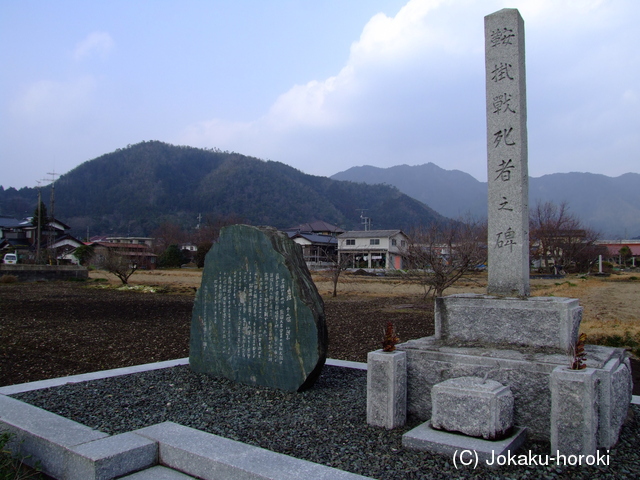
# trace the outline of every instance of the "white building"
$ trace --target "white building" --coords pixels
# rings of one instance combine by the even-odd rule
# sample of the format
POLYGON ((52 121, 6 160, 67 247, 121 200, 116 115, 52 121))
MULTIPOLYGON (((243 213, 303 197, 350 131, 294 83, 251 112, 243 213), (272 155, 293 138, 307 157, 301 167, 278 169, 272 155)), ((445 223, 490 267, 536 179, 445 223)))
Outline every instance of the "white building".
POLYGON ((403 269, 403 253, 408 245, 408 237, 400 230, 370 230, 368 231, 348 231, 338 236, 338 251, 340 258, 347 254, 352 260, 354 268, 370 268, 403 269))

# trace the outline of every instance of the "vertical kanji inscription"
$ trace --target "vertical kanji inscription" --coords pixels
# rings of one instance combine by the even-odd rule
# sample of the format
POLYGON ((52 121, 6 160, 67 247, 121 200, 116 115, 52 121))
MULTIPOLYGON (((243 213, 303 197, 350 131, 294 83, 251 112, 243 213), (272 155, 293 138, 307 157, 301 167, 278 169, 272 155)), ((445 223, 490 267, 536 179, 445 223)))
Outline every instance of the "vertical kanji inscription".
POLYGON ((504 9, 485 17, 485 43, 488 192, 488 245, 489 269, 488 294, 529 296, 528 176, 524 32, 524 23, 517 9, 504 9))

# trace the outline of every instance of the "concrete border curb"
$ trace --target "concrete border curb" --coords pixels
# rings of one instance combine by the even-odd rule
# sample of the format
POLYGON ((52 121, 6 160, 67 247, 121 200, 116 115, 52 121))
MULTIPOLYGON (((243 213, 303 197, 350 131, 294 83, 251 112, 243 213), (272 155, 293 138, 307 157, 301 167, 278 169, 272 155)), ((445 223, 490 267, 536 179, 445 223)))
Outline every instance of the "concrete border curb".
MULTIPOLYGON (((192 474, 205 479, 218 478, 207 472, 226 472, 226 478, 249 479, 288 480, 295 478, 356 480, 368 478, 228 439, 170 422, 166 422, 135 431, 112 436, 8 396, 14 394, 73 383, 124 375, 188 364, 188 358, 174 360, 9 386, 0 388, 0 430, 6 430, 16 435, 9 447, 13 453, 27 458, 24 462, 32 466, 39 462, 43 472, 59 480, 109 480, 117 477, 135 480, 188 480, 192 474)), ((366 364, 327 359, 326 365, 366 370, 366 364)))

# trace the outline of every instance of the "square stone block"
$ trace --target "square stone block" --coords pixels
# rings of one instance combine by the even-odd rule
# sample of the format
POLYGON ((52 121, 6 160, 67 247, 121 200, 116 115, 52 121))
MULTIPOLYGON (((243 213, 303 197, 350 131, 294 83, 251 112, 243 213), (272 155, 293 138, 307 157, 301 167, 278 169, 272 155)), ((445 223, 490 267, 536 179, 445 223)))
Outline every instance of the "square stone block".
POLYGON ((433 386, 432 393, 432 413, 431 424, 434 429, 463 433, 470 436, 483 438, 487 440, 497 440, 510 435, 513 425, 514 398, 510 388, 492 380, 485 380, 479 377, 460 377, 447 380, 433 386))
POLYGON ((531 297, 527 298, 503 297, 475 294, 459 294, 436 299, 435 314, 435 338, 447 341, 457 341, 488 345, 494 344, 515 347, 530 347, 551 349, 564 354, 576 343, 583 310, 577 299, 554 297, 531 297))
POLYGON ((598 447, 599 410, 598 405, 598 372, 593 368, 588 368, 581 370, 572 370, 567 367, 558 367, 553 370, 550 378, 551 396, 551 452, 558 452, 563 455, 594 455, 598 447))
POLYGON ((404 425, 406 421, 407 393, 406 381, 407 377, 406 362, 406 352, 400 351, 388 352, 378 351, 368 352, 367 373, 367 423, 370 425, 384 427, 390 429, 404 425))

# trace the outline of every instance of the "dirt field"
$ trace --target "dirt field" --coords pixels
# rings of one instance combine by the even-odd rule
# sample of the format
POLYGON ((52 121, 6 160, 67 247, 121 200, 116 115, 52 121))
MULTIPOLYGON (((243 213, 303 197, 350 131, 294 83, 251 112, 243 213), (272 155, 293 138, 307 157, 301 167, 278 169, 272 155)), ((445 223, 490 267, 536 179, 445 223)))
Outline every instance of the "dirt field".
MULTIPOLYGON (((49 282, 0 284, 0 385, 11 384, 184 357, 188 356, 189 327, 194 294, 200 283, 202 271, 182 269, 157 271, 135 272, 127 288, 118 288, 120 281, 102 271, 91 272, 90 282, 49 282)), ((324 299, 330 345, 328 354, 330 358, 365 362, 367 352, 380 348, 385 322, 392 321, 402 341, 434 334, 432 299, 424 301, 421 287, 389 278, 344 275, 339 285, 337 298, 331 298, 332 284, 320 275, 315 275, 316 284, 324 299)), ((548 295, 578 298, 585 309, 582 328, 589 336, 589 343, 606 342, 617 336, 617 346, 630 346, 625 341, 640 342, 640 280, 632 280, 633 274, 625 274, 604 278, 586 278, 570 277, 560 280, 532 280, 532 295, 548 295)), ((486 276, 479 275, 462 281, 445 294, 469 292, 482 293, 486 292, 486 276)), ((640 364, 634 362, 634 375, 640 375, 640 364)), ((636 389, 640 394, 640 377, 636 389)))
MULTIPOLYGON (((640 335, 640 272, 615 274, 609 277, 579 276, 570 275, 562 279, 535 279, 531 281, 532 296, 550 296, 578 298, 584 309, 582 329, 588 336, 607 335, 624 335, 627 331, 632 337, 640 335)), ((338 298, 365 297, 418 296, 424 294, 421 286, 407 284, 397 280, 349 275, 343 275, 339 284, 338 298)), ((153 285, 168 286, 178 291, 186 292, 200 286, 201 270, 175 270, 136 272, 129 282, 133 285, 153 285)), ((465 279, 446 291, 445 294, 466 293, 486 293, 486 275, 477 275, 465 279)), ((329 298, 332 291, 332 284, 323 275, 315 274, 314 278, 318 289, 325 299, 329 298)), ((120 282, 103 271, 91 272, 91 278, 99 278, 108 279, 113 285, 120 282)))

